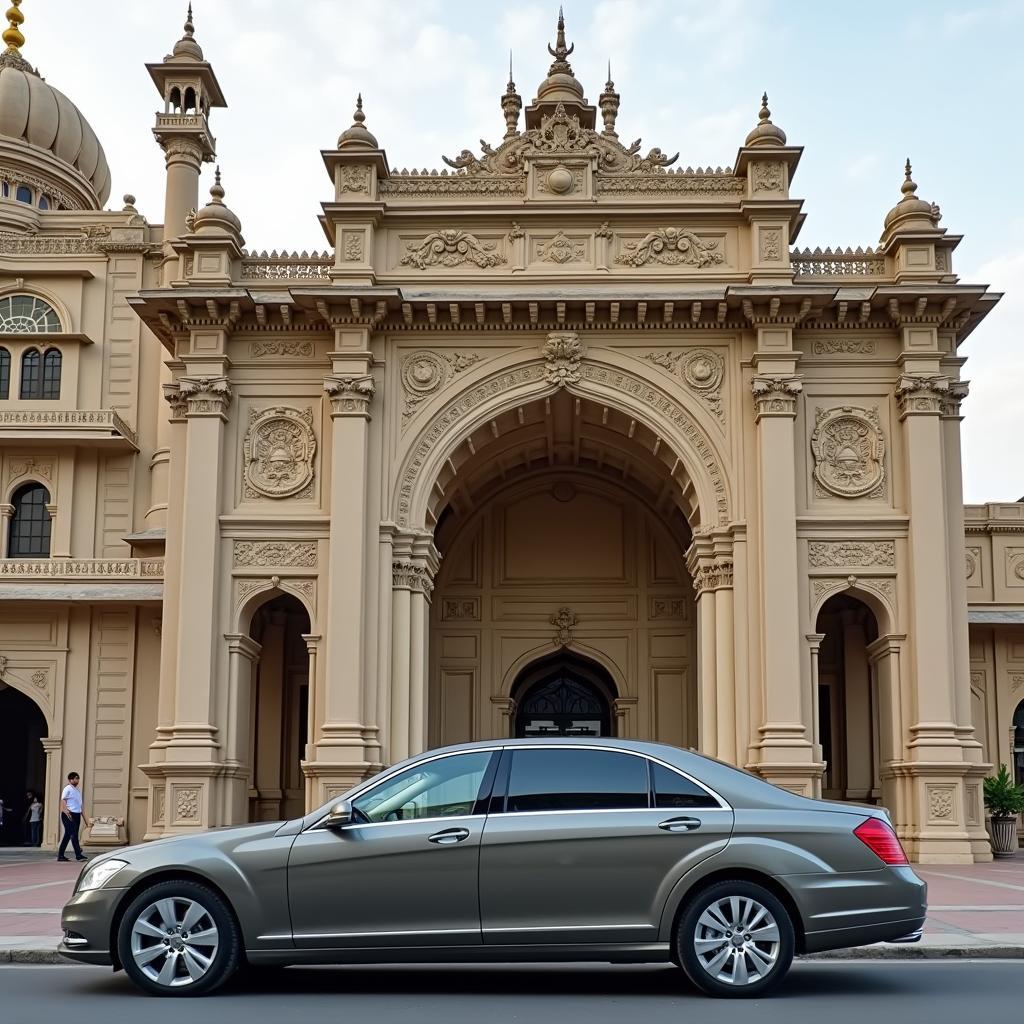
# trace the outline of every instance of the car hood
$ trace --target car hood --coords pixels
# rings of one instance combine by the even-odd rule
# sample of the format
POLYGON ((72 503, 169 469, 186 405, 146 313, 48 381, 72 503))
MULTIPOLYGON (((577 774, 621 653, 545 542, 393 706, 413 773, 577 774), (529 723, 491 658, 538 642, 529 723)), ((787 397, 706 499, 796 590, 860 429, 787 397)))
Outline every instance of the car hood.
POLYGON ((251 840, 270 837, 276 834, 286 822, 280 821, 242 825, 218 827, 198 832, 185 833, 120 848, 102 856, 104 860, 108 856, 123 857, 134 852, 147 854, 151 851, 187 843, 193 846, 207 844, 211 846, 223 844, 226 839, 251 840))

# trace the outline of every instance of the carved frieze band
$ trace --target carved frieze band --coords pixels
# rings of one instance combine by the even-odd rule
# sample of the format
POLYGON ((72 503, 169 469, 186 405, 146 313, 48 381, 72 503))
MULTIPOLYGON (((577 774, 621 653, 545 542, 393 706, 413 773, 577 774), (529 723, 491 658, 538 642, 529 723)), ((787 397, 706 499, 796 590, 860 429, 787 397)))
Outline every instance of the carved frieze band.
POLYGON ((233 551, 234 566, 240 568, 258 567, 263 568, 287 568, 291 567, 312 568, 318 565, 317 541, 267 541, 263 542, 243 541, 235 541, 233 551))
POLYGON ((879 497, 885 494, 885 442, 877 408, 841 407, 816 409, 816 424, 810 442, 814 464, 813 474, 816 497, 838 496, 842 498, 879 497))
POLYGON ((721 390, 725 369, 725 359, 720 355, 705 348, 681 352, 671 351, 658 351, 646 353, 644 359, 680 378, 710 409, 721 424, 725 425, 725 415, 723 407, 721 390))
POLYGON ((665 227, 648 233, 636 241, 623 243, 622 251, 614 258, 617 264, 633 267, 642 267, 649 264, 672 266, 691 266, 700 268, 722 264, 726 260, 718 239, 703 239, 687 228, 665 227))
POLYGON ((402 363, 401 378, 405 399, 403 414, 403 426, 410 420, 421 403, 440 391, 453 379, 479 362, 482 357, 476 353, 450 352, 424 350, 411 353, 402 363))
POLYGON ((266 409, 251 409, 248 429, 243 442, 244 494, 247 498, 264 497, 278 499, 291 497, 306 498, 313 494, 314 460, 317 444, 313 429, 313 416, 310 408, 271 407, 266 409))
POLYGON ((482 241, 470 232, 454 229, 433 231, 418 242, 407 245, 405 254, 401 259, 400 264, 422 270, 435 267, 456 268, 468 263, 480 269, 492 268, 507 263, 507 256, 499 250, 497 242, 482 241))
POLYGON ((811 541, 808 545, 808 563, 813 568, 896 567, 895 545, 894 541, 811 541))

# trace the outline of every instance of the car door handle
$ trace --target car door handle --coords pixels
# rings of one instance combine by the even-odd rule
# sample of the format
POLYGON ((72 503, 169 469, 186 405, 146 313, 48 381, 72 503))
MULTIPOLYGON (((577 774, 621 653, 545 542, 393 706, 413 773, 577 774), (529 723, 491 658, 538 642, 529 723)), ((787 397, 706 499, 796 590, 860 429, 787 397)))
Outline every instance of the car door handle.
POLYGON ((462 828, 451 828, 436 833, 428 837, 428 841, 440 845, 450 845, 458 843, 466 839, 470 836, 469 830, 462 828))
POLYGON ((676 817, 660 822, 658 826, 661 830, 675 833, 692 831, 698 829, 702 823, 700 819, 689 817, 676 817))

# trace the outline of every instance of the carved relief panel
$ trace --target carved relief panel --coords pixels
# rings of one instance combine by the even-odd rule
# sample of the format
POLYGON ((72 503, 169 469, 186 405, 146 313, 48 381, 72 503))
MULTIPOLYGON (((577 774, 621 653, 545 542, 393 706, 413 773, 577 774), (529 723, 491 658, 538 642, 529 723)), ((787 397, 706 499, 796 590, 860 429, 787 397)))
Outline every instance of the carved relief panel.
POLYGON ((885 407, 859 398, 856 404, 823 397, 809 403, 809 415, 813 409, 813 422, 808 424, 808 442, 810 489, 812 499, 816 501, 850 501, 860 499, 886 500, 889 495, 889 453, 883 417, 885 407))
POLYGON ((249 499, 267 498, 280 499, 292 497, 309 498, 313 495, 314 461, 317 445, 313 427, 313 417, 311 408, 299 409, 284 405, 261 409, 250 407, 247 431, 243 443, 243 496, 249 499))

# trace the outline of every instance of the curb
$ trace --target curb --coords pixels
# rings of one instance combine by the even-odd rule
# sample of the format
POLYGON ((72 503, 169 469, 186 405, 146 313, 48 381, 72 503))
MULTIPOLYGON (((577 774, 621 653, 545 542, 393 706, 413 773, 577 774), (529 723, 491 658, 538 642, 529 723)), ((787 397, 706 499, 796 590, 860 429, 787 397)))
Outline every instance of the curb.
MULTIPOLYGON (((856 961, 879 960, 900 961, 943 960, 965 960, 1024 959, 1024 945, 930 945, 922 946, 900 945, 885 945, 848 948, 799 956, 798 961, 856 961)), ((0 964, 35 965, 49 965, 62 964, 70 966, 79 966, 64 957, 54 948, 0 948, 0 964)))

